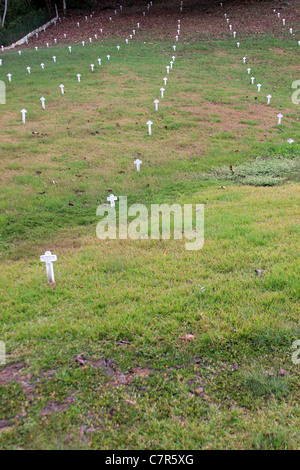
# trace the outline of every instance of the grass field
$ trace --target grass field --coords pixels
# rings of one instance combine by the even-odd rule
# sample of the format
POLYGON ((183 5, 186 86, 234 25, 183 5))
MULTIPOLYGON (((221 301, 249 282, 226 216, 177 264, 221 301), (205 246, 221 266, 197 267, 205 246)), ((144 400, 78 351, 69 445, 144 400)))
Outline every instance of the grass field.
POLYGON ((240 50, 231 36, 198 42, 196 35, 178 43, 173 71, 169 74, 164 99, 158 97, 174 42, 148 36, 142 29, 128 45, 118 36, 96 43, 72 46, 71 55, 65 46, 5 53, 0 78, 7 83, 6 105, 0 106, 0 161, 1 169, 0 224, 0 276, 1 292, 0 339, 6 343, 7 364, 0 369, 0 445, 2 449, 201 449, 299 449, 299 365, 292 363, 292 343, 300 338, 298 298, 299 292, 299 175, 300 138, 299 109, 291 100, 293 81, 300 79, 295 58, 299 56, 299 45, 288 36, 283 40, 268 35, 242 36, 240 50), (205 204, 205 242, 202 251, 187 251, 182 240, 98 240, 96 208, 111 194, 128 196, 128 204, 205 204), (38 259, 47 249, 58 255, 55 270, 56 284, 48 287, 44 264, 38 259), (250 83, 247 66, 262 85, 260 94, 250 83), (143 162, 140 174, 136 171, 133 161, 138 155, 143 162), (27 108, 26 126, 22 125, 20 109, 27 108), (147 135, 147 119, 153 120, 152 136, 147 135), (41 109, 40 96, 46 97, 46 112, 41 109), (159 112, 155 113, 153 99, 160 99, 159 112), (281 127, 276 124, 279 111, 284 115, 281 127), (272 94, 271 106, 266 105, 266 94, 272 94), (179 340, 187 334, 193 335, 192 341, 179 340), (65 84, 65 96, 60 94, 59 84, 65 84), (12 73, 12 84, 8 84, 6 74, 12 73), (76 73, 82 73, 80 85, 76 73))

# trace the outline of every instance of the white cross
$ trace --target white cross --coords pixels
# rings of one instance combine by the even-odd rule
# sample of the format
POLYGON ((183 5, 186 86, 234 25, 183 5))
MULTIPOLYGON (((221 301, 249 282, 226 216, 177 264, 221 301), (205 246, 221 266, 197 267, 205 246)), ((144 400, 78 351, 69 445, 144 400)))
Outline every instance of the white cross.
POLYGON ((68 46, 69 52, 71 52, 72 48, 71 46, 68 46))
POLYGON ((161 89, 160 87, 161 94, 161 98, 165 97, 164 96, 164 91, 166 90, 162 87, 161 89))
POLYGON ((176 41, 178 41, 178 35, 175 36, 176 41))
POLYGON ((140 171, 140 166, 142 163, 142 161, 138 159, 134 160, 134 162, 135 166, 136 164, 137 171, 140 171))
POLYGON ((42 108, 45 109, 45 99, 46 98, 42 97, 40 99, 42 103, 42 108))
POLYGON ((29 75, 31 73, 31 69, 28 65, 27 70, 29 75))
POLYGON ((101 65, 101 58, 96 59, 98 60, 98 64, 101 65))
POLYGON ((49 43, 46 43, 46 47, 49 48, 49 43))
POLYGON ((282 20, 283 24, 284 26, 285 24, 285 19, 282 20))
POLYGON ((18 54, 21 55, 22 53, 21 49, 20 51, 19 49, 18 54))
POLYGON ((107 55, 107 59, 110 60, 110 55, 107 55))
POLYGON ((41 65, 42 69, 44 69, 44 63, 39 64, 41 65))
POLYGON ((92 42, 92 38, 90 36, 89 40, 90 44, 92 42))
POLYGON ((10 83, 11 81, 12 74, 8 73, 7 76, 10 83))
POLYGON ((233 35, 235 39, 236 36, 236 32, 234 30, 233 35))
POLYGON ((170 66, 166 66, 167 72, 167 74, 169 74, 170 66))
POLYGON ((84 48, 85 43, 86 42, 82 41, 82 45, 84 48))
POLYGON ((261 87, 262 85, 259 83, 257 84, 258 90, 259 93, 261 89, 261 87))
POLYGON ((147 121, 148 129, 149 136, 150 135, 152 135, 152 132, 151 127, 153 123, 151 120, 147 121))
POLYGON ((157 99, 154 100, 155 107, 155 111, 158 111, 158 108, 159 100, 157 99))
POLYGON ((120 50, 120 46, 118 45, 117 44, 117 49, 120 50))
POLYGON ((243 58, 243 63, 246 63, 246 59, 248 58, 244 57, 243 58))
POLYGON ((248 68, 247 71, 249 75, 251 71, 251 68, 248 68))
POLYGON ((278 125, 280 125, 281 124, 281 120, 283 116, 280 112, 277 116, 278 118, 278 125))
POLYGON ((173 66, 173 61, 170 61, 170 67, 172 70, 173 66))
POLYGON ((25 124, 26 122, 26 115, 27 111, 26 109, 22 109, 21 111, 22 115, 22 123, 25 124))
POLYGON ((36 46, 35 45, 35 50, 38 51, 38 47, 36 46))
POLYGON ((294 140, 290 138, 286 141, 290 144, 291 144, 295 141, 294 140))
POLYGON ((268 96, 267 94, 267 98, 268 102, 267 100, 267 105, 271 104, 270 103, 270 101, 272 97, 273 96, 269 94, 268 96))
POLYGON ((251 83, 253 86, 255 78, 255 77, 251 77, 251 83))
POLYGON ((290 28, 290 34, 294 33, 293 32, 293 28, 290 28))
POLYGON ((163 79, 164 83, 165 87, 167 83, 167 77, 164 77, 163 79))
POLYGON ((77 76, 79 84, 80 82, 80 80, 81 74, 78 73, 77 76))
POLYGON ((92 64, 90 66, 93 73, 94 69, 94 64, 92 64))
POLYGON ((57 43, 57 39, 56 38, 54 39, 55 45, 57 43))
POLYGON ((61 93, 64 94, 64 85, 62 84, 58 86, 61 88, 61 93))
POLYGON ((41 262, 45 262, 46 266, 47 278, 49 283, 53 283, 55 282, 54 275, 53 262, 57 261, 57 256, 53 254, 49 251, 46 251, 44 255, 40 256, 40 260, 41 262))
POLYGON ((240 43, 240 42, 237 42, 237 46, 239 49, 240 43))
POLYGON ((173 45, 173 50, 176 51, 176 45, 173 45))
POLYGON ((56 56, 53 56, 53 59, 55 63, 56 61, 56 56))
POLYGON ((115 207, 115 202, 118 198, 112 194, 108 197, 107 196, 107 201, 109 201, 111 205, 111 207, 115 207))

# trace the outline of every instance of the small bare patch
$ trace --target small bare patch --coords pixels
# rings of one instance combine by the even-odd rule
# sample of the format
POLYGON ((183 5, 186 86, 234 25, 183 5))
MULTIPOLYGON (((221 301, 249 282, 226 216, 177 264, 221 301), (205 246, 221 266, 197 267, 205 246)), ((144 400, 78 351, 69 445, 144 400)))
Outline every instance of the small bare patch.
POLYGON ((73 403, 75 399, 73 397, 69 396, 62 402, 58 402, 54 400, 49 401, 45 407, 41 409, 40 413, 42 416, 46 416, 57 412, 61 412, 67 410, 68 410, 69 406, 73 403))
POLYGON ((24 367, 24 362, 19 363, 6 365, 0 372, 0 385, 7 386, 13 381, 17 381, 22 387, 23 392, 28 394, 32 392, 35 387, 32 383, 32 374, 21 375, 21 372, 24 367))

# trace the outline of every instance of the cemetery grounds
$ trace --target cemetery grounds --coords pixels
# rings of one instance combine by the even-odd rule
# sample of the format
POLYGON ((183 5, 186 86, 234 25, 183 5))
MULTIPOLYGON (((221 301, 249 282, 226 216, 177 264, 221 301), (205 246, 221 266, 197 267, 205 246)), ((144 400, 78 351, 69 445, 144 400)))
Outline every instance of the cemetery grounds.
POLYGON ((235 2, 222 9, 218 2, 199 5, 186 1, 181 13, 178 2, 153 2, 153 6, 143 18, 143 3, 124 4, 124 14, 108 22, 109 11, 98 12, 81 28, 76 28, 77 17, 68 18, 30 41, 28 46, 1 53, 0 79, 6 83, 6 105, 0 105, 0 225, 0 278, 1 290, 0 339, 6 346, 6 364, 0 365, 0 448, 10 449, 299 449, 299 364, 293 346, 300 338, 298 298, 299 288, 299 165, 300 145, 299 104, 292 102, 293 82, 299 79, 299 4, 295 2, 235 2), (205 204, 205 241, 202 250, 186 251, 184 240, 98 240, 96 208, 111 194, 128 196, 128 204, 205 204), (54 285, 49 285, 40 256, 48 250, 57 255, 54 285), (173 52, 176 57, 162 99, 159 94, 173 52), (281 23, 273 9, 279 7, 294 30, 293 36, 281 23), (228 28, 224 13, 228 14, 238 34, 240 48, 228 28), (89 38, 103 24, 104 35, 89 43, 89 38), (141 25, 128 45, 124 42, 139 20, 141 25), (174 42, 179 17, 181 21, 180 41, 174 42), (26 124, 22 125, 20 109, 27 109, 26 124), (250 67, 256 82, 252 86, 246 69, 250 67), (133 160, 142 159, 141 172, 137 172, 133 160), (146 121, 153 121, 152 136, 148 135, 146 121), (154 108, 153 99, 160 99, 158 113, 154 108), (277 126, 277 113, 283 114, 282 124, 277 126), (40 99, 46 97, 46 110, 42 109, 40 99), (266 103, 266 94, 273 95, 269 107, 266 103), (60 94, 59 84, 64 83, 65 95, 60 94), (12 82, 8 84, 6 73, 12 73, 12 82))

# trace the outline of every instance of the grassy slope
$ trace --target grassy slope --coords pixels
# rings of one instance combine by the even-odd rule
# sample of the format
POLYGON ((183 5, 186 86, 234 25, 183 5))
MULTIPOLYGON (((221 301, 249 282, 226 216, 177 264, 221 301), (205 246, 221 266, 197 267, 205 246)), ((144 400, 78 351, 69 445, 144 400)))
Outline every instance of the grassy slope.
POLYGON ((14 81, 7 89, 7 106, 1 108, 1 192, 0 207, 1 235, 1 340, 6 341, 9 363, 25 363, 20 375, 28 375, 22 386, 17 380, 1 387, 0 419, 12 422, 0 435, 1 448, 189 448, 298 448, 299 366, 291 364, 292 341, 300 338, 297 307, 297 252, 298 230, 296 222, 299 185, 293 180, 276 187, 256 187, 204 176, 214 168, 242 163, 258 156, 299 154, 299 146, 290 153, 286 139, 300 140, 298 108, 291 103, 291 83, 297 78, 294 63, 297 41, 247 37, 244 49, 239 51, 230 40, 198 42, 193 38, 178 47, 176 62, 157 116, 152 101, 158 96, 166 66, 172 54, 171 42, 149 40, 142 34, 127 47, 117 38, 85 47, 75 46, 70 56, 65 48, 6 54, 0 80, 10 71, 14 81), (99 241, 96 237, 96 207, 104 201, 110 187, 116 195, 127 195, 130 203, 205 203, 205 246, 200 252, 187 252, 182 241, 99 241), (48 288, 39 255, 49 248, 57 254, 55 287, 48 288), (249 63, 263 87, 261 94, 251 87, 241 57, 250 50, 249 63), (88 66, 100 56, 104 65, 92 75, 88 66), (133 158, 141 154, 143 162, 141 174, 134 171, 133 158), (20 108, 28 109, 26 126, 20 125, 20 108), (152 138, 148 137, 145 122, 150 118, 154 122, 152 138), (186 343, 177 338, 188 333, 196 335, 193 341, 186 343), (81 367, 74 358, 83 352, 87 364, 81 367), (282 110, 285 123, 278 129, 276 115, 282 110), (266 91, 274 95, 270 107, 265 106, 266 91), (43 112, 38 98, 45 95, 47 111, 43 112), (60 97, 59 84, 65 84, 66 94, 60 97), (82 73, 82 84, 76 82, 76 73, 82 73), (118 340, 129 341, 130 345, 115 345, 118 340), (264 270, 261 277, 255 276, 255 268, 264 270), (28 64, 33 68, 30 77, 25 72, 28 64), (41 57, 47 66, 44 72, 40 68, 41 57), (58 64, 51 62, 52 54, 58 57, 58 64), (282 377, 278 373, 282 367, 288 372, 282 377), (119 42, 123 45, 119 54, 115 47, 119 42), (110 52, 111 62, 104 59, 110 52))

